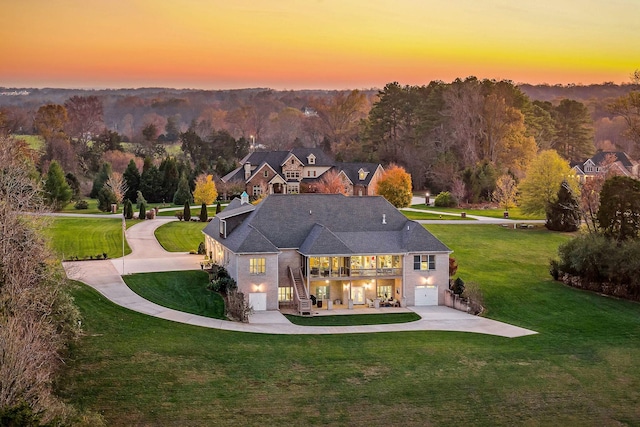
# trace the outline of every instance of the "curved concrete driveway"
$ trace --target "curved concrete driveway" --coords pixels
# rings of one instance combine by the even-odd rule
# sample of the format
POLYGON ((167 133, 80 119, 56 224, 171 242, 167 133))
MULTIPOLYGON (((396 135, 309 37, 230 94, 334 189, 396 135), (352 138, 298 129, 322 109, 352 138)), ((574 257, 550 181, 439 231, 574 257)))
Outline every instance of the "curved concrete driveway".
POLYGON ((331 334, 418 331, 428 330, 469 332, 496 335, 511 338, 535 334, 536 332, 489 319, 474 316, 442 306, 422 307, 410 307, 415 312, 421 316, 421 320, 409 323, 376 325, 333 327, 305 327, 292 324, 278 311, 257 312, 252 315, 249 324, 215 319, 190 314, 166 308, 144 299, 127 287, 122 279, 123 263, 125 274, 145 272, 191 270, 200 268, 201 256, 166 252, 155 239, 154 231, 160 226, 176 219, 164 218, 140 222, 126 230, 126 236, 133 253, 123 258, 98 261, 68 262, 62 263, 69 278, 88 284, 111 301, 123 307, 142 313, 168 320, 199 326, 233 331, 275 334, 331 334))

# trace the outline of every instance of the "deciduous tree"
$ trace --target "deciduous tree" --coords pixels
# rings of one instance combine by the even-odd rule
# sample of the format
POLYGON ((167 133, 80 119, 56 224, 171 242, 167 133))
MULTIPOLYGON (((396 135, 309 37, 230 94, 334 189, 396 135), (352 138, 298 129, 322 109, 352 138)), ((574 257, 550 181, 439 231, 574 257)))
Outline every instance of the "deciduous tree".
POLYGON ((58 374, 65 348, 79 333, 79 314, 67 292, 67 282, 41 230, 46 226, 46 218, 40 215, 25 215, 24 212, 41 213, 45 211, 38 182, 30 176, 31 168, 29 160, 21 155, 18 145, 10 138, 0 138, 0 413, 9 414, 26 406, 32 414, 36 414, 40 425, 71 425, 70 420, 66 419, 69 410, 54 394, 52 388, 58 374))
POLYGON ((520 183, 518 187, 520 195, 520 206, 524 214, 545 214, 547 204, 556 202, 558 189, 564 180, 568 182, 575 194, 579 194, 577 181, 567 161, 561 158, 555 150, 544 150, 532 161, 527 170, 526 176, 520 183))
POLYGON ((619 176, 615 176, 605 181, 600 196, 600 207, 597 215, 599 226, 605 235, 617 241, 638 238, 640 231, 640 181, 634 179, 629 177, 619 176))
POLYGON ((496 188, 493 193, 493 199, 504 211, 508 211, 511 208, 516 206, 517 188, 515 180, 509 174, 504 174, 499 177, 496 182, 496 188))
POLYGON ((390 165, 383 174, 377 184, 376 194, 383 196, 388 201, 397 208, 410 206, 412 197, 412 189, 411 176, 401 166, 395 165, 390 165))
POLYGON ((212 175, 201 174, 197 178, 195 184, 195 189, 193 193, 193 198, 195 203, 200 204, 204 204, 209 205, 213 203, 216 199, 218 195, 215 183, 214 183, 212 175))
POLYGON ((348 195, 348 187, 345 181, 341 177, 339 173, 334 169, 333 169, 323 174, 317 185, 317 192, 327 194, 339 194, 348 195))

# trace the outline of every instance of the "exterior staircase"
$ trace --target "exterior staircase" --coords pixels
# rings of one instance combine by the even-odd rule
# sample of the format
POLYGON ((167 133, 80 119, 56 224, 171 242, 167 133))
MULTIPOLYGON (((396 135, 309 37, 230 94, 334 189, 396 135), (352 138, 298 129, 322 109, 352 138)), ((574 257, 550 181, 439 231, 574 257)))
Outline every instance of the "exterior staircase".
POLYGON ((297 312, 301 315, 308 316, 312 316, 312 302, 307 291, 306 287, 305 287, 301 268, 293 269, 289 266, 288 268, 290 277, 294 290, 294 301, 297 312))

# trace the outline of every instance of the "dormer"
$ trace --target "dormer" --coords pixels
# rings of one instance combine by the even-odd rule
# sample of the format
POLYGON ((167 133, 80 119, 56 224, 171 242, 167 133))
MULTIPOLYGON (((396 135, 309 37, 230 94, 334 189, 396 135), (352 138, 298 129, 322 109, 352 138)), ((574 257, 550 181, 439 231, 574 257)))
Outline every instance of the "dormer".
POLYGON ((307 158, 309 166, 310 165, 315 165, 316 159, 315 155, 314 154, 310 154, 307 158))
POLYGON ((360 168, 358 172, 358 177, 360 181, 364 181, 366 178, 369 172, 364 170, 363 168, 360 168))

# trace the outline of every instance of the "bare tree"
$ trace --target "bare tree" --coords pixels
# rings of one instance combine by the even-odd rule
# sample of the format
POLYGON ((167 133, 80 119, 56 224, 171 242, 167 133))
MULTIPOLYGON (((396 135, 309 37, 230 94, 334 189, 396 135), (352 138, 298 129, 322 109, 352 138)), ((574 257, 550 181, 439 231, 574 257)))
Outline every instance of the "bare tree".
POLYGON ((323 174, 317 185, 317 190, 319 193, 332 194, 341 194, 348 195, 348 187, 347 183, 343 180, 339 173, 334 169, 333 169, 323 174))
POLYGON ((77 335, 79 314, 65 291, 65 279, 60 269, 52 262, 53 256, 40 230, 45 227, 46 218, 41 215, 25 215, 25 212, 38 213, 45 212, 40 189, 30 176, 30 166, 19 145, 9 138, 0 138, 0 252, 0 408, 7 409, 14 408, 26 402, 34 413, 42 414, 42 423, 47 423, 55 417, 64 417, 65 405, 56 398, 52 391, 52 384, 61 360, 61 353, 68 341, 77 335))
POLYGON ((122 174, 117 172, 113 172, 109 177, 105 185, 107 187, 112 191, 115 196, 117 203, 120 204, 123 202, 125 194, 126 194, 129 188, 124 179, 122 174))

